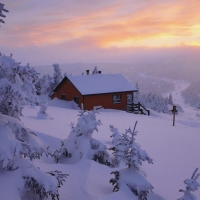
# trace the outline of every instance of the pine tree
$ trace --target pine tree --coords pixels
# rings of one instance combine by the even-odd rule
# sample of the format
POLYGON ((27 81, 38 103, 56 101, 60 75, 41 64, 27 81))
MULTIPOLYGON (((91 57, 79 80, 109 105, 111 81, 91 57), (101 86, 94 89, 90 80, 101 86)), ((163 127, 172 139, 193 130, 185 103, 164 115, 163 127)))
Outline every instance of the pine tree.
MULTIPOLYGON (((4 8, 4 4, 1 4, 0 2, 0 17, 6 17, 3 13, 2 15, 2 11, 6 12, 10 12, 4 8)), ((0 19, 1 24, 2 23, 5 23, 3 19, 0 19)))
POLYGON ((47 117, 48 115, 47 110, 48 106, 48 102, 47 101, 43 101, 41 104, 40 110, 39 111, 37 115, 39 116, 37 117, 47 117))
POLYGON ((14 117, 19 119, 20 116, 22 116, 22 105, 24 105, 28 102, 27 101, 25 93, 18 89, 14 84, 10 83, 7 79, 3 78, 0 78, 0 112, 6 115, 14 117))
POLYGON ((152 159, 149 156, 145 151, 141 149, 139 144, 135 142, 135 137, 137 134, 136 128, 137 122, 136 122, 133 130, 130 129, 130 128, 126 130, 124 134, 119 134, 118 130, 112 126, 110 127, 112 132, 113 142, 112 140, 113 145, 114 146, 110 148, 114 150, 115 163, 119 164, 120 162, 124 162, 127 166, 127 168, 119 170, 120 171, 114 171, 110 174, 114 174, 115 177, 110 180, 110 183, 115 186, 114 187, 113 191, 116 192, 120 190, 120 188, 125 187, 127 186, 138 198, 140 200, 147 200, 147 196, 148 192, 152 190, 153 188, 151 184, 147 181, 144 174, 140 168, 142 164, 142 162, 146 161, 149 163, 153 163, 152 159))
POLYGON ((54 199, 59 196, 58 192, 58 188, 63 182, 66 177, 66 175, 56 171, 49 173, 45 173, 32 164, 32 159, 40 159, 43 154, 50 155, 49 149, 43 146, 34 132, 28 129, 19 121, 19 117, 22 116, 22 106, 27 104, 36 103, 36 91, 34 85, 37 79, 38 73, 34 69, 29 67, 29 65, 25 66, 19 66, 21 65, 12 59, 12 55, 9 57, 0 55, 0 127, 0 171, 4 171, 4 175, 9 174, 17 174, 20 183, 23 182, 23 187, 15 189, 19 192, 18 196, 22 196, 29 192, 40 196, 40 199, 50 196, 54 199))
POLYGON ((0 110, 3 114, 18 118, 23 115, 22 114, 22 105, 33 104, 39 104, 38 97, 37 99, 36 92, 35 83, 38 78, 38 73, 32 68, 28 66, 30 65, 25 66, 21 66, 20 63, 15 62, 11 55, 10 57, 6 56, 0 56, 0 110))
POLYGON ((48 75, 43 75, 43 77, 38 79, 38 80, 35 85, 37 89, 39 95, 48 95, 50 93, 51 89, 51 85, 53 82, 53 78, 48 75))
POLYGON ((19 182, 23 182, 25 186, 16 188, 19 193, 19 196, 24 196, 27 192, 31 192, 32 194, 39 195, 40 199, 50 196, 54 199, 59 197, 58 191, 58 187, 62 184, 65 179, 67 175, 57 171, 51 172, 46 173, 37 168, 31 161, 35 159, 39 159, 45 154, 50 156, 50 151, 44 146, 42 146, 37 134, 32 131, 28 129, 18 120, 14 118, 0 114, 0 128, 1 132, 0 137, 0 170, 4 173, 4 177, 9 171, 9 176, 13 174, 17 175, 19 182))
POLYGON ((199 185, 200 186, 198 182, 197 181, 198 178, 200 174, 198 172, 197 176, 196 174, 198 170, 198 168, 196 168, 196 169, 192 175, 193 176, 189 179, 187 179, 183 182, 186 184, 186 190, 182 190, 182 189, 178 191, 185 193, 184 194, 184 196, 183 197, 178 199, 179 200, 197 200, 197 197, 190 192, 195 192, 193 191, 198 190, 199 185))
POLYGON ((63 160, 67 160, 64 162, 71 162, 75 163, 79 161, 81 159, 88 159, 96 161, 96 162, 110 166, 112 165, 111 161, 107 152, 107 149, 105 145, 99 141, 91 137, 95 129, 97 132, 98 130, 97 126, 101 125, 101 121, 96 119, 96 115, 98 112, 98 108, 94 108, 94 110, 88 112, 84 111, 80 111, 80 114, 76 125, 75 127, 73 123, 71 126, 72 129, 68 138, 63 141, 60 149, 54 152, 54 157, 57 163, 58 162, 63 162, 63 160))
POLYGON ((63 78, 63 76, 61 70, 59 66, 59 64, 53 64, 54 72, 53 78, 52 79, 50 83, 50 89, 49 96, 51 96, 53 92, 53 91, 61 81, 63 78))

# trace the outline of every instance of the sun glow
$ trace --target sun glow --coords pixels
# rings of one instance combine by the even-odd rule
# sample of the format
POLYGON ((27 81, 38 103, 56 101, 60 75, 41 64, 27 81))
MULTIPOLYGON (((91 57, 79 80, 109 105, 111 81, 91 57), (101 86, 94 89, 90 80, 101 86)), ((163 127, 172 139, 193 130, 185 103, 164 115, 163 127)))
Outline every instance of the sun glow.
POLYGON ((200 43, 198 42, 192 42, 191 45, 192 46, 200 47, 200 43))

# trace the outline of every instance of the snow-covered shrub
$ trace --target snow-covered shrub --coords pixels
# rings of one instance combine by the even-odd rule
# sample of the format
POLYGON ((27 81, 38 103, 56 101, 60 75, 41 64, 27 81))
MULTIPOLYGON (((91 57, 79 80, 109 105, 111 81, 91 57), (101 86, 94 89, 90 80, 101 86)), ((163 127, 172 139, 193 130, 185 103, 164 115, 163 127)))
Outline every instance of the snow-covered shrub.
POLYGON ((183 182, 186 184, 186 190, 182 190, 182 189, 178 191, 185 193, 184 194, 184 196, 183 197, 178 199, 179 200, 197 200, 197 197, 190 192, 195 192, 193 191, 198 190, 198 188, 200 185, 197 181, 198 178, 200 174, 198 172, 197 176, 196 174, 198 170, 198 168, 196 168, 196 169, 192 175, 193 176, 189 179, 187 179, 183 182))
POLYGON ((54 152, 54 157, 57 162, 61 162, 65 159, 67 159, 69 163, 70 162, 75 163, 79 161, 81 159, 90 159, 100 163, 103 164, 111 166, 112 165, 111 161, 107 152, 107 149, 105 145, 99 141, 91 137, 94 131, 94 130, 98 131, 97 125, 98 127, 101 123, 100 120, 96 120, 96 115, 98 112, 95 107, 93 111, 88 112, 84 111, 80 111, 80 116, 76 125, 75 127, 73 123, 71 126, 72 129, 68 138, 63 141, 60 149, 54 152))
MULTIPOLYGON (((29 129, 25 128, 23 124, 18 120, 14 118, 1 114, 0 115, 0 171, 3 172, 4 176, 6 175, 10 176, 12 173, 18 177, 17 182, 21 183, 19 187, 14 185, 11 187, 17 187, 15 191, 19 191, 18 192, 17 196, 23 196, 30 191, 40 196, 40 199, 42 199, 46 196, 52 196, 52 200, 53 198, 58 196, 58 188, 63 181, 66 176, 59 172, 52 172, 48 174, 38 169, 31 161, 34 159, 40 159, 43 154, 50 155, 48 148, 44 147, 39 139, 35 133, 29 129), (9 174, 7 173, 9 170, 9 174)), ((12 185, 12 181, 6 184, 12 185)))
POLYGON ((121 147, 122 141, 120 133, 119 133, 117 128, 116 128, 112 125, 110 125, 110 129, 112 133, 111 138, 112 138, 112 142, 113 146, 109 148, 109 149, 113 151, 114 158, 113 162, 114 166, 118 166, 120 163, 121 159, 123 159, 123 153, 120 151, 122 150, 121 147))
POLYGON ((62 174, 62 172, 58 171, 53 171, 45 173, 44 173, 40 170, 37 168, 32 166, 24 171, 23 174, 23 178, 25 181, 25 187, 24 189, 25 193, 30 192, 34 194, 38 195, 41 200, 45 198, 45 197, 48 198, 48 196, 51 196, 52 200, 60 199, 59 198, 58 188, 63 184, 63 183, 67 177, 67 174, 62 174))
POLYGON ((48 106, 48 102, 47 101, 45 102, 41 102, 41 106, 39 111, 37 115, 39 116, 37 117, 47 117, 48 115, 47 110, 48 106))
POLYGON ((113 147, 110 148, 114 150, 115 163, 118 164, 121 162, 125 162, 127 166, 127 168, 112 172, 111 174, 114 174, 115 177, 110 180, 110 183, 114 185, 114 187, 113 191, 116 192, 122 188, 122 187, 126 186, 137 196, 139 200, 147 200, 147 196, 148 192, 152 190, 153 186, 149 183, 145 177, 145 173, 140 169, 142 162, 146 161, 149 163, 153 163, 152 159, 149 156, 146 151, 141 149, 139 144, 135 142, 135 138, 134 138, 137 134, 138 133, 134 130, 136 129, 137 122, 136 122, 133 130, 129 129, 128 128, 124 134, 119 134, 118 130, 112 126, 110 126, 112 134, 113 140, 112 139, 113 147))

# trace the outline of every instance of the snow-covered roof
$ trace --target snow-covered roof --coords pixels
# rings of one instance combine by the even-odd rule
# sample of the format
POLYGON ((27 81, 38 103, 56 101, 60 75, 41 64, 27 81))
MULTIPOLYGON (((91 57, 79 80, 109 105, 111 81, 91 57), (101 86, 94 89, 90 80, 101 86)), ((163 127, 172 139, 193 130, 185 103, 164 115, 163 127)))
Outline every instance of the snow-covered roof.
POLYGON ((120 92, 133 91, 137 91, 137 89, 130 84, 121 74, 96 74, 94 75, 90 75, 70 76, 66 76, 71 82, 78 90, 82 95, 97 94, 109 93, 120 92))

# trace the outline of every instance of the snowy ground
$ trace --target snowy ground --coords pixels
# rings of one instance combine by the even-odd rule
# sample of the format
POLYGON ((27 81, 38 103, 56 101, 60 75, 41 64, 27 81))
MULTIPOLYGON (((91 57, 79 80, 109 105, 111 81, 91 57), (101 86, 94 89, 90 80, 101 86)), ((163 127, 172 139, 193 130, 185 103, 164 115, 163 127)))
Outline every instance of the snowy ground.
MULTIPOLYGON (((180 94, 181 90, 188 86, 186 82, 176 82, 176 90, 172 93, 175 102, 181 105, 185 112, 181 113, 176 116, 176 125, 172 127, 172 115, 160 114, 151 111, 151 116, 147 116, 137 115, 115 110, 102 110, 97 117, 104 124, 99 127, 99 132, 94 133, 93 137, 103 142, 108 146, 111 144, 109 125, 113 125, 118 128, 120 132, 124 132, 125 128, 133 127, 136 121, 138 121, 137 131, 139 131, 136 140, 143 149, 147 150, 148 154, 155 160, 153 165, 146 164, 142 167, 147 174, 147 179, 151 182, 154 187, 154 192, 167 200, 175 200, 183 195, 178 191, 185 188, 183 181, 187 178, 189 178, 196 167, 200 167, 200 118, 196 117, 196 111, 192 108, 184 104, 183 100, 180 94)), ((111 199, 119 200, 123 199, 132 200, 130 192, 112 193, 112 187, 109 181, 111 177, 110 173, 114 169, 99 164, 92 161, 83 161, 76 164, 45 164, 52 163, 51 159, 39 161, 36 165, 47 171, 57 169, 69 174, 70 175, 67 179, 64 185, 60 190, 62 200, 68 199, 73 200, 97 200, 95 199, 104 200, 111 199)), ((60 140, 67 138, 70 132, 70 125, 72 121, 76 124, 78 117, 78 110, 74 109, 74 104, 57 100, 55 101, 50 101, 50 105, 48 109, 49 119, 40 119, 36 116, 40 107, 31 108, 26 106, 23 112, 24 116, 21 118, 25 126, 38 133, 38 135, 45 144, 50 146, 54 149, 59 148, 60 140)), ((200 199, 200 190, 195 192, 196 197, 200 199)), ((148 199, 158 199, 154 196, 152 197, 148 199)))

